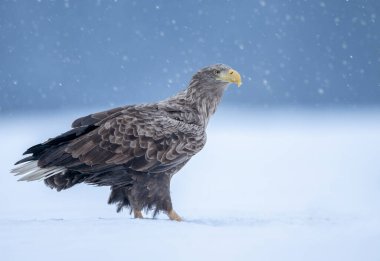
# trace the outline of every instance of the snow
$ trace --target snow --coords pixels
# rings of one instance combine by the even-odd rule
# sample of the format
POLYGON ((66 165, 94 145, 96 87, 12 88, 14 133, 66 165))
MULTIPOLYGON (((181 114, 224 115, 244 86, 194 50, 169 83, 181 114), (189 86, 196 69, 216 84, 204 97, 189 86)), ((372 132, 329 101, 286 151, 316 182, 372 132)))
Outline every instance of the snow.
POLYGON ((0 161, 0 260, 67 260, 71 259, 114 260, 130 259, 141 260, 280 260, 379 260, 380 230, 380 163, 380 111, 372 111, 273 111, 239 110, 235 108, 226 108, 217 112, 209 126, 207 146, 172 180, 172 197, 175 208, 187 221, 179 223, 168 221, 165 215, 160 215, 157 219, 133 220, 127 211, 120 214, 115 213, 115 206, 106 205, 109 189, 80 185, 69 190, 58 193, 49 189, 40 182, 20 182, 8 172, 27 147, 60 133, 66 129, 74 118, 84 114, 80 112, 67 113, 33 114, 26 116, 0 117, 0 137, 3 137, 0 161))

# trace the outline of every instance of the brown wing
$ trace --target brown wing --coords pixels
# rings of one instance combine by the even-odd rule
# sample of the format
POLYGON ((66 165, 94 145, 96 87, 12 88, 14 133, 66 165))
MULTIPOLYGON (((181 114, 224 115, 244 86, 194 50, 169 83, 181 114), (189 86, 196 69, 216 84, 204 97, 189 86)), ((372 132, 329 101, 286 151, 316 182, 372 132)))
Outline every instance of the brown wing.
POLYGON ((119 107, 112 109, 96 113, 81 117, 75 120, 72 124, 72 128, 74 128, 92 125, 96 123, 122 111, 123 110, 127 109, 129 106, 125 106, 123 107, 119 107))
POLYGON ((206 141, 206 137, 202 128, 193 124, 188 124, 182 121, 171 118, 159 111, 155 110, 145 110, 140 107, 131 107, 121 111, 120 115, 99 122, 100 126, 91 132, 73 141, 66 147, 65 152, 70 154, 72 157, 89 166, 120 165, 124 165, 133 170, 147 172, 161 172, 186 161, 202 149, 206 141))

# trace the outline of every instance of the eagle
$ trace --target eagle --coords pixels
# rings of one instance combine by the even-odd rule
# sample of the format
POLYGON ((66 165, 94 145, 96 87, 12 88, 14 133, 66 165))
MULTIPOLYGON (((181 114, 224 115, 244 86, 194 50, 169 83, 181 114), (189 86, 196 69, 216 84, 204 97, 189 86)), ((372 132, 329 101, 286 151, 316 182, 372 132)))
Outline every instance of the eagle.
POLYGON ((172 177, 195 155, 204 147, 207 139, 206 128, 210 120, 222 98, 224 92, 229 84, 234 83, 241 86, 241 77, 239 73, 227 65, 217 64, 203 68, 194 74, 187 88, 170 98, 156 103, 133 105, 128 105, 88 115, 77 119, 73 122, 70 130, 56 137, 31 147, 25 151, 26 157, 15 163, 16 167, 11 171, 16 175, 21 175, 20 181, 28 181, 43 180, 47 186, 58 191, 65 190, 77 184, 82 183, 100 186, 110 186, 111 192, 107 204, 117 204, 117 213, 126 207, 135 218, 143 218, 142 211, 154 211, 153 218, 160 212, 166 213, 170 220, 182 221, 182 218, 173 209, 170 193, 170 182, 172 177))

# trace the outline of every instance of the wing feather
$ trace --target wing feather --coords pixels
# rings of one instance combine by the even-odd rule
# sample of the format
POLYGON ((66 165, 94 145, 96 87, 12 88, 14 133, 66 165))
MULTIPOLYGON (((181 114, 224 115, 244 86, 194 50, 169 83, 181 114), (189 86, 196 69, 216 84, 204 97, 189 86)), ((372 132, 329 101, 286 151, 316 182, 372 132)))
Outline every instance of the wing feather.
POLYGON ((72 123, 72 127, 75 128, 92 125, 117 113, 129 107, 130 106, 125 106, 123 107, 118 107, 113 109, 100 112, 81 117, 77 119, 72 123))
MULTIPOLYGON (((172 167, 185 162, 202 149, 205 143, 205 135, 203 129, 196 125, 192 124, 187 124, 179 120, 168 117, 160 111, 143 107, 130 107, 123 110, 119 110, 115 116, 105 118, 96 123, 99 127, 91 132, 70 143, 64 151, 88 166, 108 165, 125 165, 129 168, 135 171, 156 172, 164 171, 172 167)), ((82 119, 81 124, 90 121, 82 119)))

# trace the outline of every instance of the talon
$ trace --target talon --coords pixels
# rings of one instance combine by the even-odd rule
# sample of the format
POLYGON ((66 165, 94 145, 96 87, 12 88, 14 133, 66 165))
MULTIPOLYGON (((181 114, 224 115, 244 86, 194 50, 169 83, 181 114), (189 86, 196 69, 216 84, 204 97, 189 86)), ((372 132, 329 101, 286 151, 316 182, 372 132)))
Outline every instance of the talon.
POLYGON ((139 210, 134 210, 134 218, 143 219, 143 216, 141 211, 139 210))
POLYGON ((167 214, 171 221, 172 220, 179 221, 179 222, 184 220, 173 210, 172 210, 167 213, 167 214))

